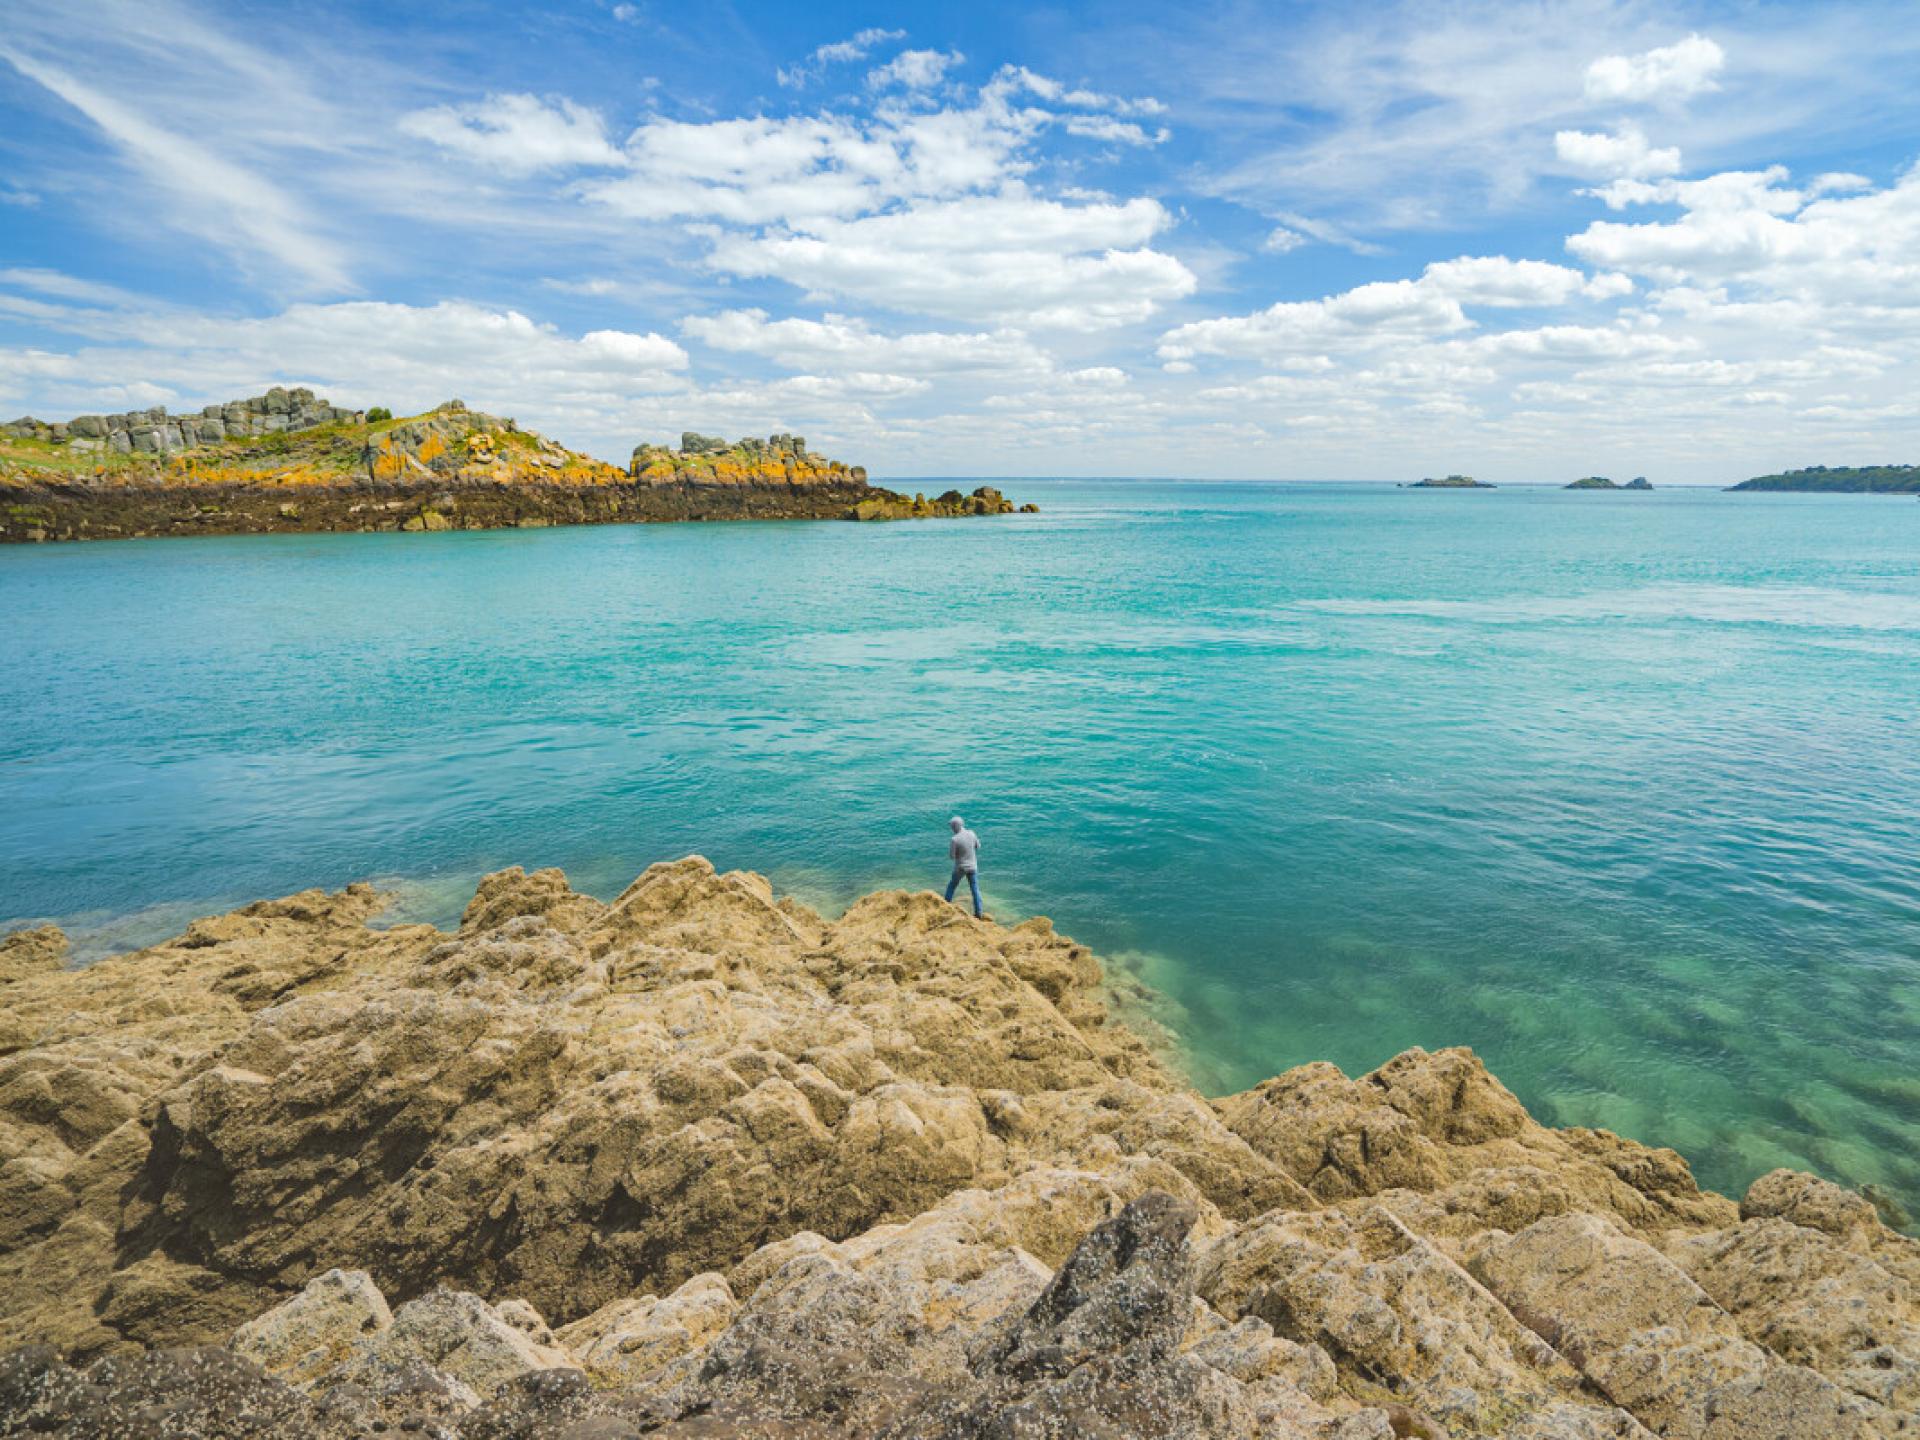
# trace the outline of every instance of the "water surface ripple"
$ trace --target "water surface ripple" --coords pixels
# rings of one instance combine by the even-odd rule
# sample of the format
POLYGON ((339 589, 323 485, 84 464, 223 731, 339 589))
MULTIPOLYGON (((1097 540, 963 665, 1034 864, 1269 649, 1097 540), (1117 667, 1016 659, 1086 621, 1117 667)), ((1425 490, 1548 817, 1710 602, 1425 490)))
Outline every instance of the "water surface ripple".
POLYGON ((610 894, 648 862, 697 849, 831 909, 872 887, 942 882, 944 818, 958 810, 983 833, 987 897, 1002 917, 1040 911, 1171 996, 1203 1084, 1225 1090, 1317 1057, 1359 1072, 1408 1045, 1472 1044, 1544 1120, 1607 1127, 1684 1151, 1706 1181, 1730 1190, 1781 1163, 1886 1188, 1920 1211, 1920 505, 1887 497, 1399 491, 1392 488, 1020 482, 1046 513, 991 522, 634 527, 469 534, 287 537, 20 548, 0 552, 0 917, 61 919, 93 954, 173 934, 187 917, 261 895, 373 876, 397 886, 404 914, 450 919, 481 872, 509 863, 563 865, 581 887, 610 894))

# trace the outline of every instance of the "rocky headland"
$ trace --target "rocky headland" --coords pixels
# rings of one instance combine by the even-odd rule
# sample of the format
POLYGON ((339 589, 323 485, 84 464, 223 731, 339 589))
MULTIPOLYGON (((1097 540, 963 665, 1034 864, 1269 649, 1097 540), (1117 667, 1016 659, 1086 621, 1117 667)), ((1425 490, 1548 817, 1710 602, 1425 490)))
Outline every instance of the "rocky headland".
POLYGON ((457 929, 372 927, 383 900, 366 886, 302 893, 196 922, 171 942, 76 969, 52 926, 0 942, 0 1401, 0 1434, 105 1437, 427 1436, 479 1440, 854 1440, 1176 1440, 1506 1436, 1516 1440, 1821 1440, 1920 1434, 1920 1244, 1886 1228, 1864 1198, 1808 1175, 1775 1171, 1736 1202, 1699 1189, 1680 1155, 1598 1131, 1545 1129, 1465 1050, 1409 1051, 1360 1079, 1311 1063, 1226 1099, 1203 1099, 1150 1044, 1113 1018, 1100 964, 1040 918, 1004 929, 922 894, 876 893, 831 921, 745 875, 692 858, 651 868, 610 904, 572 892, 560 872, 507 870, 483 881, 457 929))
POLYGON ((639 445, 625 468, 574 452, 505 418, 474 411, 455 399, 421 416, 394 418, 380 411, 346 411, 304 389, 276 390, 185 416, 154 410, 49 423, 27 417, 0 427, 0 542, 320 531, 425 531, 653 521, 796 518, 872 520, 961 517, 1010 513, 1016 508, 992 487, 912 497, 871 485, 865 470, 810 452, 803 437, 784 435, 728 442, 687 431, 679 448, 639 445))

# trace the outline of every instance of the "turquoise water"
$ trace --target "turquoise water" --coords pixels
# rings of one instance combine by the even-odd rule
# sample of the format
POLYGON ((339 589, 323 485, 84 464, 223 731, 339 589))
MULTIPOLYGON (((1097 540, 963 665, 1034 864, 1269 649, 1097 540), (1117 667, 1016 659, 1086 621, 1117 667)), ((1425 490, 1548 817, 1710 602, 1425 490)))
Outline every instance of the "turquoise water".
POLYGON ((649 862, 698 850, 832 909, 869 888, 943 883, 945 818, 958 810, 982 833, 988 903, 1002 918, 1039 911, 1167 993, 1203 1084, 1223 1091, 1317 1057, 1360 1072, 1408 1045, 1472 1044, 1545 1120, 1600 1125, 1684 1150, 1707 1181, 1731 1190, 1779 1163, 1880 1186, 1920 1209, 1920 504, 1884 497, 1401 491, 1390 487, 1009 483, 1046 513, 991 522, 644 527, 465 534, 284 537, 9 549, 0 553, 0 917, 62 919, 93 954, 173 933, 187 917, 262 895, 374 876, 397 885, 405 914, 450 919, 484 870, 559 864, 583 887, 608 895, 649 862))

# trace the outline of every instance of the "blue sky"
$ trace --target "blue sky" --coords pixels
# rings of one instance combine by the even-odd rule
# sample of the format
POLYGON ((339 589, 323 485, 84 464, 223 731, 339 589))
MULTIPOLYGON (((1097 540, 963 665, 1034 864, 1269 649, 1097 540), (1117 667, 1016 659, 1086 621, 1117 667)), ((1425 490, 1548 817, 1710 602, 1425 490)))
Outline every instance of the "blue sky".
POLYGON ((171 0, 10 0, 0 44, 0 412, 49 417, 159 403, 183 407, 303 382, 342 402, 418 410, 454 394, 611 458, 689 427, 732 435, 788 430, 879 475, 1040 474, 1395 478, 1461 469, 1500 481, 1600 473, 1708 483, 1799 463, 1920 461, 1920 30, 1911 5, 1429 4, 1382 5, 788 6, 553 0, 531 5, 240 5, 171 0))

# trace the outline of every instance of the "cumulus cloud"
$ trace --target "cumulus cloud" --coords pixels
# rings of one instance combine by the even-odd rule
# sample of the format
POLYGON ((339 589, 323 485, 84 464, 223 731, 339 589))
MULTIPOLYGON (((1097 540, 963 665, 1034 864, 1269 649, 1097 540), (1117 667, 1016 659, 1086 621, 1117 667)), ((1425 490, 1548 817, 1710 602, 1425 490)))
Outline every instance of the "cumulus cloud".
POLYGON ((1695 181, 1670 181, 1609 193, 1615 208, 1654 202, 1679 205, 1683 213, 1676 219, 1634 224, 1599 220, 1568 240, 1568 250, 1590 263, 1653 277, 1665 284, 1701 288, 1740 283, 1752 297, 1813 297, 1829 304, 1870 304, 1878 308, 1920 306, 1920 169, 1910 170, 1890 187, 1834 194, 1793 188, 1783 167, 1762 171, 1727 172, 1695 181))
POLYGON ((692 218, 721 222, 708 241, 708 267, 735 276, 782 280, 821 300, 859 303, 947 318, 1013 321, 1032 327, 1090 330, 1137 321, 1193 291, 1198 280, 1181 261, 1150 244, 1173 220, 1158 202, 1142 197, 1120 201, 1093 194, 1040 195, 1027 184, 1037 138, 1055 126, 1105 138, 1131 137, 1137 124, 1082 109, 1045 109, 1017 98, 1051 89, 1062 108, 1112 98, 1070 90, 1029 72, 1007 69, 968 96, 933 109, 881 103, 870 116, 819 114, 693 122, 651 118, 626 141, 623 173, 580 183, 577 194, 638 221, 692 218))
POLYGON ((608 139, 600 115, 566 98, 547 100, 528 94, 500 94, 469 105, 435 107, 406 113, 398 122, 400 130, 509 175, 525 176, 548 170, 621 164, 623 157, 608 139))
POLYGON ((731 235, 716 241, 709 262, 717 268, 740 276, 781 278, 813 296, 852 299, 886 308, 960 319, 989 317, 1033 327, 1090 330, 1146 319, 1162 304, 1192 294, 1198 280, 1178 259, 1152 249, 1147 242, 1172 220, 1155 200, 1069 204, 1018 194, 961 197, 853 219, 814 222, 805 234, 731 235))
POLYGON ((866 83, 870 89, 885 89, 898 86, 910 90, 926 90, 938 85, 949 69, 962 63, 965 58, 959 51, 945 52, 928 49, 910 49, 901 52, 886 64, 868 73, 866 83))
POLYGON ((1051 369, 1051 360, 1019 331, 979 332, 921 331, 889 336, 856 318, 830 314, 819 320, 792 317, 773 321, 763 309, 744 309, 686 318, 680 329, 690 338, 722 351, 759 355, 789 368, 814 369, 858 364, 897 374, 936 375, 976 372, 1041 374, 1051 369))
POLYGON ((1280 302, 1252 315, 1203 320, 1178 327, 1164 335, 1157 351, 1163 360, 1185 362, 1200 354, 1279 360, 1330 350, 1364 349, 1460 334, 1475 327, 1465 307, 1514 308, 1562 306, 1575 299, 1609 300, 1632 291, 1632 281, 1618 274, 1597 275, 1542 261, 1483 255, 1429 264, 1418 279, 1371 282, 1319 300, 1280 302))
POLYGON ((1278 303, 1250 316, 1216 318, 1188 323, 1166 333, 1157 349, 1161 358, 1179 362, 1200 354, 1261 358, 1324 348, 1438 336, 1466 329, 1472 325, 1457 300, 1411 280, 1373 282, 1318 300, 1278 303))
POLYGON ((776 69, 776 81, 783 87, 798 89, 821 77, 829 66, 863 59, 877 46, 906 38, 905 30, 869 27, 844 40, 818 46, 804 61, 790 67, 776 69))
POLYGON ((1039 78, 1027 71, 1003 70, 967 100, 928 110, 882 104, 868 117, 830 113, 685 121, 656 117, 639 126, 625 141, 625 173, 581 184, 579 194, 634 219, 711 218, 739 225, 783 224, 803 228, 814 219, 855 216, 901 200, 935 199, 1004 188, 1033 169, 1032 146, 1053 126, 1109 140, 1132 132, 1102 126, 1114 117, 1048 110, 1015 101, 1039 78))
POLYGON ((1613 54, 1595 59, 1586 70, 1585 89, 1588 98, 1601 102, 1681 100, 1715 87, 1713 78, 1725 65, 1725 53, 1715 41, 1694 33, 1678 43, 1633 55, 1613 54))
POLYGON ((1421 285, 1464 304, 1497 307, 1543 307, 1564 305, 1577 296, 1592 299, 1613 299, 1633 291, 1633 281, 1621 274, 1589 275, 1573 268, 1536 260, 1516 260, 1503 256, 1464 257, 1428 265, 1424 270, 1421 285))
POLYGON ((94 408, 100 388, 155 384, 169 403, 196 405, 255 392, 274 382, 310 384, 343 403, 386 404, 399 411, 421 410, 457 394, 478 408, 499 410, 564 435, 585 418, 617 413, 623 402, 685 389, 688 357, 678 343, 657 334, 600 329, 573 336, 518 312, 449 301, 427 306, 357 301, 292 306, 271 315, 247 319, 144 310, 92 313, 80 321, 90 342, 67 355, 17 349, 0 351, 0 389, 32 387, 54 402, 71 395, 71 410, 94 408))
POLYGON ((1789 458, 1841 459, 1849 435, 1888 453, 1920 443, 1916 182, 1888 176, 1870 145, 1829 175, 1768 169, 1757 137, 1876 135, 1907 103, 1916 38, 1826 10, 1715 18, 1715 36, 1646 49, 1648 13, 1595 0, 1549 9, 1482 0, 1363 25, 1326 6, 1298 24, 1203 33, 1210 20, 1155 17, 1155 46, 1131 46, 1129 71, 1182 98, 1179 163, 1158 165, 1167 107, 1011 65, 972 83, 943 47, 897 53, 904 34, 872 29, 822 47, 781 73, 789 105, 752 100, 752 75, 731 76, 676 108, 616 127, 602 110, 545 92, 500 94, 497 70, 435 71, 430 57, 263 11, 241 34, 197 19, 195 0, 15 0, 1 42, 69 87, 45 92, 82 122, 0 183, 0 204, 45 195, 22 235, 52 232, 85 207, 155 263, 66 276, 42 247, 0 273, 0 405, 47 414, 226 398, 274 382, 315 384, 343 402, 422 407, 454 394, 616 459, 639 437, 788 429, 877 470, 1228 472, 1281 464, 1291 474, 1416 473, 1452 453, 1493 478, 1580 456, 1580 469, 1722 474, 1758 445, 1808 447, 1789 458), (1567 253, 1548 259, 1416 249, 1472 213, 1525 204, 1531 237, 1548 212, 1543 182, 1577 213, 1567 253), (289 305, 279 290, 350 285, 357 236, 416 294, 526 295, 521 304, 289 305), (1268 254, 1340 245, 1371 263, 1309 252, 1280 265, 1238 267, 1248 244, 1216 239, 1217 206, 1181 203, 1211 156, 1197 189, 1242 199, 1268 254), (217 269, 223 315, 127 296, 98 276, 217 269), (1137 336, 1109 331, 1167 314, 1156 367, 1139 367, 1137 336), (1687 179, 1679 148, 1752 165, 1687 179), (1284 267, 1285 301, 1242 289, 1284 267), (793 92, 830 77, 834 104, 804 104, 793 92), (1319 265, 1355 277, 1303 292, 1319 265), (1718 81, 1731 93, 1688 115, 1718 81), (169 253, 162 225, 191 233, 169 253))
POLYGON ((1681 152, 1676 148, 1653 148, 1638 126, 1623 124, 1610 134, 1563 129, 1555 135, 1555 151, 1560 161, 1576 174, 1607 180, 1622 178, 1637 179, 1674 174, 1682 168, 1681 152))

